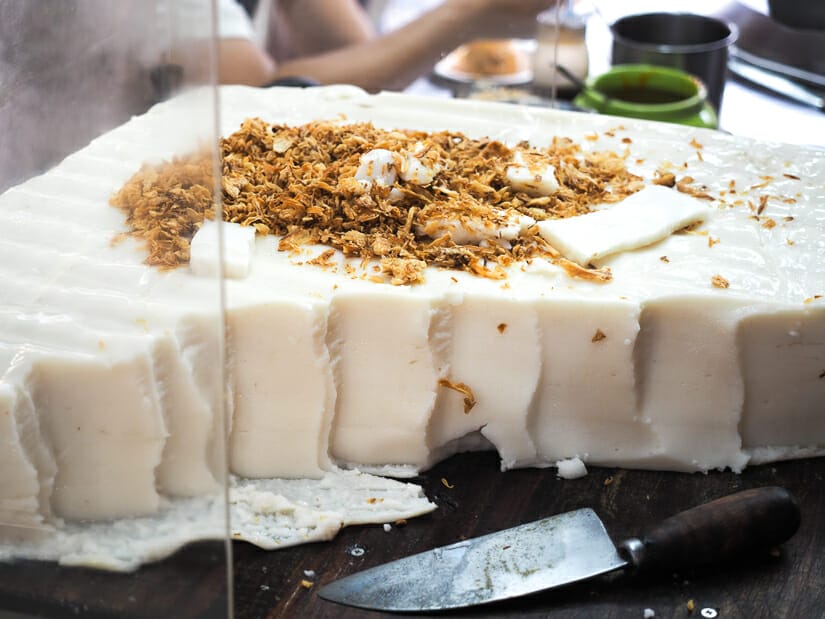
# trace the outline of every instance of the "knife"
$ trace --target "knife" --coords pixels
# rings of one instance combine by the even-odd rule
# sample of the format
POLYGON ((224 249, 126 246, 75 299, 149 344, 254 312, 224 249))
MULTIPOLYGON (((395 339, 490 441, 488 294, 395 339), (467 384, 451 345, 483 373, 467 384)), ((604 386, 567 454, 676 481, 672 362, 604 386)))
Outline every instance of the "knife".
POLYGON ((366 609, 394 612, 441 611, 505 600, 561 586, 625 568, 637 570, 676 570, 734 558, 753 550, 771 548, 789 539, 799 527, 800 513, 796 501, 785 488, 764 487, 739 492, 682 512, 652 527, 638 537, 626 540, 616 548, 595 511, 587 508, 549 517, 512 528, 427 551, 368 569, 332 582, 319 590, 318 595, 325 600, 366 609))
POLYGON ((735 75, 747 81, 767 89, 788 99, 817 109, 825 112, 825 97, 818 94, 787 78, 755 65, 750 64, 735 56, 730 56, 728 63, 728 69, 735 75))
POLYGON ((801 82, 814 88, 825 89, 825 74, 815 73, 811 71, 759 56, 735 46, 730 49, 730 55, 745 63, 770 72, 780 75, 797 82, 801 82))

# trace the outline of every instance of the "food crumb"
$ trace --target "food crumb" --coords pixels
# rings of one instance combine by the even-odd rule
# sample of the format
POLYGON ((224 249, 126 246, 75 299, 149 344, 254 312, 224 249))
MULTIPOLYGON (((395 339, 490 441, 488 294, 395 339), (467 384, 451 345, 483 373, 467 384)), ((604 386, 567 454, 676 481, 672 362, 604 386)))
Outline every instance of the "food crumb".
POLYGON ((660 256, 659 260, 665 263, 669 263, 670 262, 669 258, 665 255, 661 256, 660 256))
POLYGON ((657 170, 654 177, 652 181, 654 185, 662 185, 668 187, 674 187, 676 184, 676 176, 672 173, 661 170, 657 170))
POLYGON ((502 334, 506 331, 508 325, 505 323, 499 323, 497 327, 498 332, 502 334))
POLYGON ((558 477, 569 480, 583 477, 587 475, 587 470, 583 461, 579 457, 575 457, 562 460, 556 461, 557 473, 558 477))
POLYGON ((313 587, 315 583, 311 581, 306 579, 302 579, 300 582, 301 587, 305 589, 309 589, 313 587))
POLYGON ((386 532, 390 532, 392 528, 392 526, 388 523, 384 523, 383 526, 383 530, 386 532))
POLYGON ((612 273, 609 267, 604 267, 597 269, 592 269, 584 267, 574 262, 564 259, 560 259, 558 263, 565 271, 569 277, 602 283, 608 282, 612 280, 612 273))
POLYGON ((614 480, 613 476, 609 476, 604 480, 603 484, 604 486, 608 486, 612 484, 614 480))
POLYGON ((643 615, 644 619, 651 619, 656 616, 655 615, 655 611, 653 609, 649 608, 645 608, 643 612, 643 615))
POLYGON ((313 578, 317 575, 316 574, 314 570, 308 569, 303 572, 306 578, 313 578))
POLYGON ((714 287, 726 289, 730 287, 729 281, 720 275, 716 274, 711 278, 711 282, 714 287))
POLYGON ((442 377, 438 383, 439 385, 456 391, 464 396, 463 403, 464 401, 464 413, 468 415, 477 402, 471 388, 467 385, 461 382, 454 382, 442 377))
POLYGON ((693 599, 689 599, 686 604, 686 606, 688 613, 692 613, 695 609, 695 603, 693 599))
POLYGON ((597 329, 591 340, 594 343, 604 340, 607 336, 606 335, 601 329, 597 329))
POLYGON ((441 480, 442 485, 449 489, 453 489, 455 487, 454 485, 449 483, 447 479, 442 477, 441 480))

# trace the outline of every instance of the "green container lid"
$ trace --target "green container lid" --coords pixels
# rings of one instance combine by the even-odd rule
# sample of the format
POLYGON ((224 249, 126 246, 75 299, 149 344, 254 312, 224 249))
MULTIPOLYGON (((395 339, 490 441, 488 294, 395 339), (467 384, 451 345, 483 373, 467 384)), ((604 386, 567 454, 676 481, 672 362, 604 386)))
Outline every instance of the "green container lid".
POLYGON ((578 107, 604 114, 674 123, 707 128, 718 128, 718 119, 713 107, 706 101, 706 89, 699 79, 676 68, 635 64, 631 65, 616 65, 605 73, 588 79, 583 89, 573 102, 578 107))

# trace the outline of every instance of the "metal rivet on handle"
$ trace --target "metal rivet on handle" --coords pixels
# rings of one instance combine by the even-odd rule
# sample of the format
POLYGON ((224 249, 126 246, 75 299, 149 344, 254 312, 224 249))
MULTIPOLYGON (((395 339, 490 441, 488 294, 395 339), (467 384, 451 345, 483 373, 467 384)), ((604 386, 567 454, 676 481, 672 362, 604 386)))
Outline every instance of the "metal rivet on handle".
POLYGON ((352 546, 349 550, 349 554, 352 556, 357 557, 363 556, 365 553, 365 549, 357 544, 352 546))

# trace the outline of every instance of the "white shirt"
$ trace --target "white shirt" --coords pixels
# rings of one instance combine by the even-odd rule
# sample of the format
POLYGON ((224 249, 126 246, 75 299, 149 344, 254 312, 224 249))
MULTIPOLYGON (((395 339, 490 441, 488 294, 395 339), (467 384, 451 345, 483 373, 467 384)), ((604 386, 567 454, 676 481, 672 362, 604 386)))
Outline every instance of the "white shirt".
MULTIPOLYGON (((210 0, 158 0, 158 27, 178 39, 197 38, 209 38, 212 34, 212 13, 210 0)), ((254 39, 253 22, 242 6, 235 0, 217 0, 217 34, 219 38, 233 38, 254 39)))

